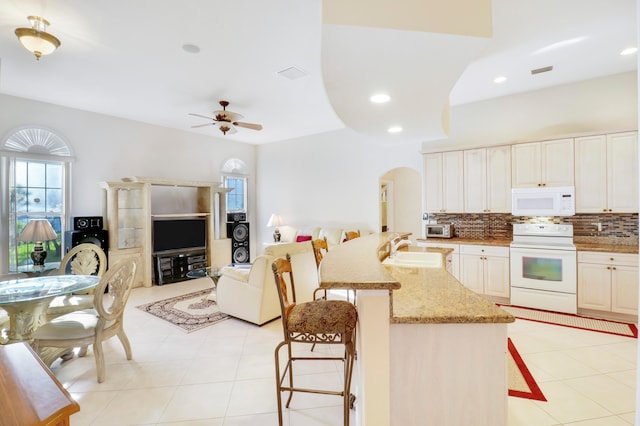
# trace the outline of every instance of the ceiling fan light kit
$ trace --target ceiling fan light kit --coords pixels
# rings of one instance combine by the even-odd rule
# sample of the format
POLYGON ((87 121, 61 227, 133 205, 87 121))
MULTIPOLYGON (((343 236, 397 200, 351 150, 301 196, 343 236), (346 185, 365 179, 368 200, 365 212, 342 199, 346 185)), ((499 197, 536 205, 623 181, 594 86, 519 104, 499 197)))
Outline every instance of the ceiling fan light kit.
POLYGON ((241 122, 237 121, 244 117, 240 114, 225 110, 229 103, 228 101, 223 100, 218 103, 224 108, 213 113, 214 117, 208 117, 203 115, 192 113, 188 113, 190 115, 211 120, 213 122, 204 124, 191 126, 193 128, 204 127, 210 125, 217 125, 220 130, 224 135, 229 134, 233 134, 237 132, 236 127, 240 127, 255 130, 262 130, 262 125, 258 124, 241 122))
POLYGON ((47 55, 53 53, 61 44, 59 40, 51 34, 46 32, 46 27, 51 24, 46 19, 36 16, 28 16, 27 18, 30 22, 32 26, 31 28, 16 28, 15 33, 22 45, 29 51, 34 54, 38 61, 42 55, 47 55))

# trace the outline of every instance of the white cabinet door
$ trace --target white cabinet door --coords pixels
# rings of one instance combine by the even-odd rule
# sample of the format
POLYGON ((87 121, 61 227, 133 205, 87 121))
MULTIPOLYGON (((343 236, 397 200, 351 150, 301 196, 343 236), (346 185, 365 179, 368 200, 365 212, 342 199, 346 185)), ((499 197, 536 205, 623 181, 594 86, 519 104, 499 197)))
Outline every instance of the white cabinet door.
POLYGON ((578 308, 611 311, 611 266, 599 264, 578 263, 578 308))
POLYGON ((424 193, 425 207, 425 211, 430 213, 435 212, 440 212, 443 208, 443 172, 442 153, 437 153, 433 154, 425 154, 423 158, 424 193))
POLYGON ((509 258, 490 256, 486 256, 484 259, 484 294, 501 297, 510 297, 510 287, 509 258))
POLYGON ((635 315, 638 315, 638 267, 632 266, 612 266, 611 291, 611 308, 612 312, 635 315))
POLYGON ((487 212, 487 164, 486 159, 487 150, 483 148, 482 149, 464 150, 464 213, 482 213, 487 212))
POLYGON ((516 144, 511 146, 512 176, 512 187, 516 188, 531 187, 539 187, 542 179, 541 174, 540 143, 532 143, 516 144))
POLYGON ((638 212, 638 163, 637 132, 627 132, 607 135, 607 169, 608 211, 619 213, 633 213, 638 212))
POLYGON ((574 139, 562 139, 542 142, 540 151, 541 159, 541 170, 542 186, 574 186, 574 139))
POLYGON ((447 212, 463 212, 464 205, 463 198, 463 151, 453 151, 443 153, 425 154, 423 160, 424 191, 425 211, 438 213, 447 212))
POLYGON ((483 294, 484 290, 484 265, 483 256, 473 255, 460 255, 460 280, 463 285, 469 289, 479 294, 483 294))
POLYGON ((607 139, 605 135, 576 138, 575 143, 575 179, 576 213, 596 213, 607 211, 608 202, 607 197, 607 139))
POLYGON ((487 148, 486 153, 486 207, 489 212, 498 213, 511 213, 511 151, 510 146, 502 146, 500 147, 487 148))
POLYGON ((525 187, 574 186, 574 154, 573 139, 556 140, 512 145, 512 187, 521 188, 525 187))
POLYGON ((463 212, 464 210, 463 167, 463 151, 443 152, 443 210, 446 212, 463 212))

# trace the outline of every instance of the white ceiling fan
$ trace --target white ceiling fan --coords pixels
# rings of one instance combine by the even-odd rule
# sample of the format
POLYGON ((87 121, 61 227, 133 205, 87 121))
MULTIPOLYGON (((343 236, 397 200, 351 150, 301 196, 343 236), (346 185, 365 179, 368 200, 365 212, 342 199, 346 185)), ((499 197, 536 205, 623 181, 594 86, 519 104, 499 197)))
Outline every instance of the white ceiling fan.
POLYGON ((240 127, 255 130, 262 130, 262 125, 237 121, 242 119, 244 117, 237 113, 225 110, 229 103, 228 101, 223 100, 219 102, 223 109, 223 110, 214 111, 214 117, 208 117, 203 115, 192 113, 188 113, 190 115, 211 120, 211 122, 209 123, 192 126, 192 128, 197 128, 211 125, 216 126, 221 130, 223 134, 232 134, 237 132, 236 127, 240 127))

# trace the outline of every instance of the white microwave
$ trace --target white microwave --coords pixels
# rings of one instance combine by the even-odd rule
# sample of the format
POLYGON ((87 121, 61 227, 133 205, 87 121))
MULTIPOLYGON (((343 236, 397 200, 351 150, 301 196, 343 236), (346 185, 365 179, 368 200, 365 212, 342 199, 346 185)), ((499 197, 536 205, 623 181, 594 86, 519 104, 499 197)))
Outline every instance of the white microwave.
POLYGON ((512 188, 512 214, 515 216, 570 216, 575 215, 575 187, 572 186, 568 187, 553 187, 531 188, 512 188))

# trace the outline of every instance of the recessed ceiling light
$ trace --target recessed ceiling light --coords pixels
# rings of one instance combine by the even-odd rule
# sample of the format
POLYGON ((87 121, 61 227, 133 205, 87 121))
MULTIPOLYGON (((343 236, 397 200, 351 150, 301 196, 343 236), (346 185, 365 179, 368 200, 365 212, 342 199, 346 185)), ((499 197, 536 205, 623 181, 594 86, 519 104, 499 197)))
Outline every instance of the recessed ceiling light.
POLYGON ((390 133, 398 133, 403 131, 403 128, 399 126, 391 126, 393 127, 389 127, 387 131, 390 133))
POLYGON ((185 52, 192 53, 198 53, 200 52, 200 48, 196 45, 192 44, 184 44, 182 47, 182 48, 185 52))
POLYGON ((495 83, 501 83, 507 80, 508 79, 504 76, 498 76, 492 81, 495 83))
POLYGON ((629 55, 633 54, 637 52, 637 48, 635 47, 629 47, 620 52, 620 55, 629 55))
POLYGON ((385 103, 390 101, 390 96, 386 94, 376 94, 370 97, 370 101, 373 103, 385 103))

